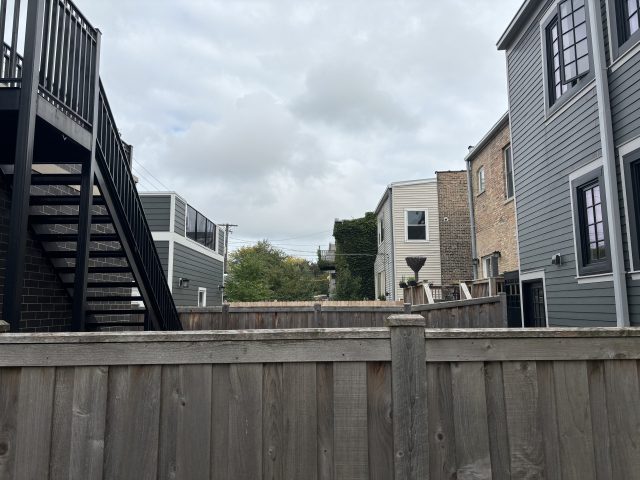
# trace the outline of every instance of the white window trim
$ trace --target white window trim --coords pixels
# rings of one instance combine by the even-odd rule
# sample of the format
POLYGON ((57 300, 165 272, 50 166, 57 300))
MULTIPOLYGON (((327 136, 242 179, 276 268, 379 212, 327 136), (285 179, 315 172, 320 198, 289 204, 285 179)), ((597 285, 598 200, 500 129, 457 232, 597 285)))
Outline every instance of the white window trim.
POLYGON ((603 167, 603 159, 601 157, 569 174, 569 179, 568 184, 570 196, 571 206, 572 230, 575 260, 576 278, 578 284, 588 284, 613 281, 612 273, 597 274, 591 275, 580 275, 579 270, 579 262, 578 257, 580 251, 577 241, 576 229, 577 221, 575 217, 575 212, 574 197, 572 189, 572 182, 577 179, 592 172, 597 169, 603 167))
POLYGON ((198 307, 206 307, 207 305, 207 289, 202 287, 199 287, 198 290, 198 298, 197 296, 198 307), (200 303, 200 294, 202 293, 204 294, 203 299, 204 300, 202 306, 200 303))
POLYGON ((491 271, 490 273, 491 267, 492 269, 491 261, 492 255, 486 255, 482 257, 481 258, 481 262, 483 278, 485 279, 489 279, 491 271), (488 261, 488 269, 489 271, 485 270, 487 259, 488 261))
MULTIPOLYGON (((223 261, 223 256, 220 254, 202 245, 201 244, 176 233, 166 232, 152 232, 152 237, 154 241, 167 241, 182 245, 205 256, 221 261, 223 261)), ((172 248, 171 244, 169 248, 172 248)))
MULTIPOLYGON (((624 158, 630 154, 640 149, 640 136, 630 141, 618 146, 621 175, 622 188, 623 192, 623 198, 625 213, 625 222, 628 229, 629 223, 628 215, 629 209, 629 203, 627 195, 626 182, 624 164, 624 158)), ((632 279, 636 280, 640 278, 634 278, 633 273, 639 271, 640 263, 637 266, 636 264, 640 259, 635 259, 633 253, 633 248, 628 247, 630 264, 632 272, 632 279)), ((630 243, 631 239, 629 235, 627 235, 627 242, 630 243)))
POLYGON ((543 284, 543 289, 545 308, 545 315, 546 327, 549 328, 548 300, 547 294, 545 270, 540 270, 539 271, 525 272, 520 272, 520 284, 521 300, 520 304, 521 308, 521 316, 522 328, 525 328, 524 303, 523 297, 524 293, 523 284, 529 281, 536 280, 542 280, 543 284))
POLYGON ((484 165, 478 168, 477 175, 478 191, 478 195, 485 192, 486 188, 486 176, 485 169, 484 165), (480 175, 482 172, 482 182, 480 179, 480 175))
POLYGON ((513 199, 515 195, 515 183, 513 163, 513 151, 510 144, 503 148, 503 156, 504 176, 505 198, 505 203, 513 199), (508 195, 508 175, 509 177, 507 162, 507 151, 511 151, 511 179, 513 188, 513 192, 511 196, 508 195))
MULTIPOLYGON (((419 208, 408 208, 404 209, 404 223, 405 243, 427 243, 430 241, 429 236, 429 212, 427 208, 419 208), (408 220, 408 213, 409 211, 425 212, 425 240, 408 240, 408 228, 409 227, 408 220)), ((417 224, 413 226, 418 226, 417 224)))

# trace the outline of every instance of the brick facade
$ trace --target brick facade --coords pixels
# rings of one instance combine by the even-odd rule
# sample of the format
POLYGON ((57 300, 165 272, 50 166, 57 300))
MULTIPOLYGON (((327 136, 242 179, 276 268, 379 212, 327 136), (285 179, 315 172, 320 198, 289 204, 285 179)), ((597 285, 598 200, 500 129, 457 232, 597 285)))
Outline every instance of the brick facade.
MULTIPOLYGON (((28 238, 25 259, 25 274, 22 307, 21 331, 32 332, 67 331, 71 330, 72 304, 71 299, 55 272, 43 249, 30 233, 28 238)), ((10 195, 5 185, 0 181, 0 305, 4 289, 4 283, 11 203, 10 195)))
MULTIPOLYGON (((473 152, 471 163, 476 236, 477 259, 481 259, 495 252, 500 252, 499 265, 499 273, 518 270, 519 264, 517 249, 515 205, 513 197, 508 200, 506 192, 506 172, 504 152, 506 147, 510 145, 510 132, 507 120, 479 152, 473 152), (484 168, 485 188, 484 192, 479 192, 478 177, 479 168, 484 168)), ((478 265, 479 277, 483 277, 482 264, 478 265)))
POLYGON ((440 238, 441 274, 442 285, 450 285, 457 284, 461 281, 467 281, 473 278, 471 247, 471 232, 467 193, 467 180, 466 171, 447 171, 443 172, 436 172, 437 180, 440 238))

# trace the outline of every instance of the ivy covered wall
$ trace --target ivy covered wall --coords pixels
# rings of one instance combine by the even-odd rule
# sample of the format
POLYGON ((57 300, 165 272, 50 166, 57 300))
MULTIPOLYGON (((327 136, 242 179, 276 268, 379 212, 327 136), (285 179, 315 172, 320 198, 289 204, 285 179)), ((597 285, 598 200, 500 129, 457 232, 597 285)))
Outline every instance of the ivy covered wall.
POLYGON ((336 242, 336 300, 375 300, 374 265, 377 252, 377 222, 376 215, 372 212, 367 212, 363 218, 351 220, 340 220, 335 222, 333 234, 336 242))

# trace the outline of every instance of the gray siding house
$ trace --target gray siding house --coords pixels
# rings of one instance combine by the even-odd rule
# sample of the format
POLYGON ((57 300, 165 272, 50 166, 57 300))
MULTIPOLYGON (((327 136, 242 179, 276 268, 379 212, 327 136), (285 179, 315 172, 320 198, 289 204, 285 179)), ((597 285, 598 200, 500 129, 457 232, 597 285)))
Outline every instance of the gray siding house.
POLYGON ((640 269, 638 216, 640 212, 640 5, 638 0, 526 0, 499 41, 498 48, 506 52, 515 186, 520 275, 523 299, 523 321, 526 326, 611 326, 640 325, 640 269))
POLYGON ((140 193, 143 208, 176 306, 216 306, 222 304, 223 269, 225 241, 225 231, 186 202, 184 198, 173 192, 161 193, 140 193))

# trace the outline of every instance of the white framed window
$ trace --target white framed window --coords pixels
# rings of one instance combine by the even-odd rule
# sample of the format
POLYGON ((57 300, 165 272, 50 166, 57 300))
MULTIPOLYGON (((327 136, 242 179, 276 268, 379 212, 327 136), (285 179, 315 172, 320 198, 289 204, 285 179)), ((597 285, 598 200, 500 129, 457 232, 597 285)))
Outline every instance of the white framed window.
POLYGON ((506 199, 511 199, 514 195, 514 184, 513 165, 513 161, 511 145, 508 145, 503 151, 505 170, 505 195, 506 199))
POLYGON ((425 242, 429 241, 428 232, 428 211, 423 209, 407 209, 405 212, 405 240, 408 242, 425 242))
POLYGON ((382 244, 384 240, 385 231, 384 230, 384 217, 380 217, 378 220, 378 245, 382 244))
POLYGON ((487 256, 482 257, 481 261, 482 263, 482 268, 483 278, 490 278, 491 276, 491 255, 487 255, 487 256))
POLYGON ((483 193, 485 190, 485 171, 483 166, 481 167, 480 167, 477 173, 478 185, 478 194, 483 193))
POLYGON ((205 288, 199 287, 198 290, 198 307, 206 307, 207 301, 207 289, 205 288))

